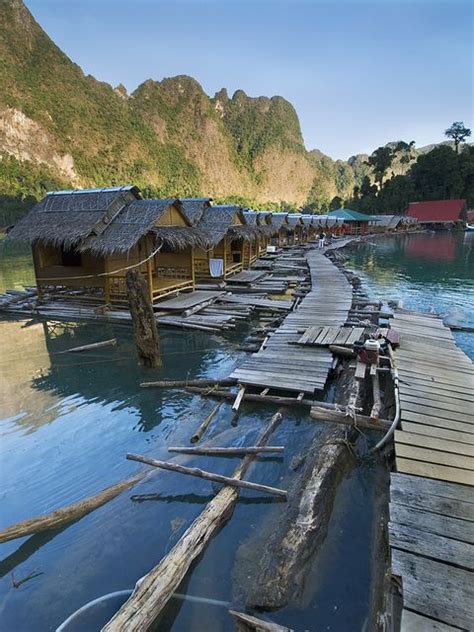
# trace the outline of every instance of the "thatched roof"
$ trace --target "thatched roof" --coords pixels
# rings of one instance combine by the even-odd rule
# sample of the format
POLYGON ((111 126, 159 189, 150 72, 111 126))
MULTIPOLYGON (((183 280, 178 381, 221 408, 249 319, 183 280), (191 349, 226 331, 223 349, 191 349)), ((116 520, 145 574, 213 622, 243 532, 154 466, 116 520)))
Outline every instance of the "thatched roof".
POLYGON ((129 202, 136 200, 139 196, 139 190, 133 186, 125 186, 106 189, 97 189, 74 191, 61 191, 48 193, 25 217, 21 219, 9 233, 8 239, 33 243, 35 242, 67 247, 75 246, 84 239, 98 231, 97 227, 103 228, 103 219, 105 215, 112 217, 129 202))
POLYGON ((191 226, 196 226, 200 220, 206 208, 209 208, 212 198, 180 198, 181 209, 189 222, 191 226))
POLYGON ((174 249, 183 249, 190 246, 203 245, 204 241, 198 230, 190 227, 170 226, 155 226, 156 223, 172 205, 180 207, 178 200, 174 199, 163 199, 161 200, 136 200, 123 209, 100 236, 88 240, 78 249, 83 250, 89 250, 98 255, 107 255, 116 252, 127 252, 138 242, 141 237, 150 232, 159 237, 169 246, 174 249))
POLYGON ((271 226, 268 225, 264 217, 262 217, 262 213, 255 211, 249 210, 244 211, 244 215, 247 225, 253 229, 253 234, 250 236, 254 238, 263 235, 270 235, 272 231, 271 226))
POLYGON ((301 218, 303 222, 306 226, 310 226, 314 225, 314 221, 315 217, 313 214, 302 214, 301 218))
POLYGON ((272 219, 273 213, 270 211, 264 211, 262 212, 258 212, 258 218, 257 222, 260 228, 260 232, 264 235, 269 237, 273 235, 275 231, 274 227, 272 224, 272 219))
POLYGON ((276 234, 282 229, 289 231, 289 227, 287 217, 288 219, 288 213, 273 213, 271 218, 272 224, 273 229, 272 234, 276 234))
POLYGON ((247 228, 244 226, 233 226, 234 218, 237 213, 243 222, 245 222, 244 216, 239 206, 233 205, 215 205, 205 209, 201 218, 196 228, 203 234, 209 247, 213 247, 217 245, 232 228, 233 236, 237 236, 236 228, 247 228))
POLYGON ((133 186, 114 188, 50 193, 38 204, 9 232, 9 239, 62 246, 66 248, 75 247, 81 251, 90 251, 97 255, 102 256, 129 251, 141 237, 150 232, 161 239, 172 248, 179 249, 197 245, 204 245, 205 241, 200 232, 190 226, 182 227, 171 226, 155 227, 156 223, 172 204, 181 210, 180 202, 176 199, 148 200, 141 199, 139 189, 133 186))
POLYGON ((288 216, 288 221, 289 225, 293 228, 299 225, 302 225, 302 215, 298 213, 289 213, 288 216))

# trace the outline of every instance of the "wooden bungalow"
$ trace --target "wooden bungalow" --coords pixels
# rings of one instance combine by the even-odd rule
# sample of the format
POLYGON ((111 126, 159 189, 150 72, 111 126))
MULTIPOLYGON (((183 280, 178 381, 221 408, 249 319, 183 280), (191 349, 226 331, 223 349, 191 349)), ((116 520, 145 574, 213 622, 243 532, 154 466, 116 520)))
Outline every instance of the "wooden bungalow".
POLYGON ((364 214, 350 209, 341 208, 328 213, 328 218, 335 218, 342 221, 342 229, 344 234, 356 235, 363 234, 367 234, 369 229, 369 222, 376 221, 373 216, 364 214))
POLYGON ((288 221, 288 213, 278 212, 280 213, 272 213, 271 222, 272 228, 272 232, 271 245, 281 247, 287 245, 288 245, 288 235, 290 228, 288 221))
POLYGON ((315 216, 312 214, 303 214, 302 219, 304 226, 304 233, 306 242, 315 240, 317 236, 317 230, 315 222, 315 216))
POLYGON ((206 247, 195 249, 195 266, 197 278, 225 278, 243 270, 245 243, 254 241, 256 232, 255 228, 247 224, 243 213, 239 206, 231 205, 216 205, 204 208, 201 217, 196 226, 200 234, 206 241, 206 247))
POLYGON ((269 211, 262 211, 258 213, 259 239, 259 243, 258 252, 259 256, 266 254, 268 245, 270 245, 272 235, 274 231, 272 223, 273 212, 269 211))
POLYGON ((183 290, 193 290, 195 281, 193 248, 205 244, 198 230, 191 227, 182 210, 179 199, 143 200, 138 188, 132 185, 112 188, 53 192, 48 194, 9 232, 8 239, 26 241, 32 245, 34 265, 39 292, 74 297, 78 295, 120 305, 126 301, 125 277, 128 270, 133 268, 141 273, 147 282, 151 300, 155 301, 183 290))
POLYGON ((302 215, 299 213, 288 213, 288 223, 290 228, 288 236, 288 245, 294 245, 302 243, 305 241, 304 234, 304 224, 302 220, 302 215))
POLYGON ((261 235, 259 230, 258 217, 258 212, 250 210, 244 210, 243 214, 247 225, 253 227, 255 231, 253 239, 245 241, 243 245, 243 267, 247 269, 255 262, 260 253, 260 241, 261 235))

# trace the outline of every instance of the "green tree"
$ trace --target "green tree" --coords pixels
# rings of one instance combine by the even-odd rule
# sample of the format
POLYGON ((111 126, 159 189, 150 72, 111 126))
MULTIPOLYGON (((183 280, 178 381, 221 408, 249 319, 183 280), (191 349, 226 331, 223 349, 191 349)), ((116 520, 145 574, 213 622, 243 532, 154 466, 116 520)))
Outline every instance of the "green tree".
POLYGON ((466 138, 471 136, 471 131, 469 128, 465 127, 463 122, 455 121, 445 132, 445 136, 452 139, 454 141, 456 153, 459 153, 459 145, 464 142, 466 138))
POLYGON ((382 188, 384 177, 387 171, 392 165, 395 155, 394 151, 390 147, 386 146, 384 147, 380 147, 375 150, 367 160, 367 164, 372 167, 375 179, 379 186, 379 190, 382 188))
POLYGON ((344 201, 341 197, 337 196, 336 196, 332 198, 332 199, 329 206, 329 210, 333 211, 343 207, 344 203, 344 201))

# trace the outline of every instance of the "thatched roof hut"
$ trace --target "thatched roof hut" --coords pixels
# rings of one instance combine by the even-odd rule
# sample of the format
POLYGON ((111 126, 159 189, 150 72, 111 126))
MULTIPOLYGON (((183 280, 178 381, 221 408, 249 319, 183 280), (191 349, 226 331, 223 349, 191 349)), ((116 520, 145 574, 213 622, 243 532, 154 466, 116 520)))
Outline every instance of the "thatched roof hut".
POLYGON ((303 216, 299 213, 289 213, 288 216, 288 223, 290 227, 294 228, 303 224, 302 217, 303 216))
POLYGON ((257 229, 246 223, 245 216, 239 206, 233 205, 215 205, 205 209, 200 220, 197 225, 197 228, 205 238, 209 247, 215 247, 227 234, 232 238, 240 238, 246 241, 251 241, 257 233, 257 229), (236 217, 239 221, 236 225, 235 221, 236 217))
POLYGON ((126 253, 145 235, 150 233, 172 249, 184 249, 191 246, 201 246, 205 244, 202 234, 187 221, 187 226, 167 226, 164 220, 161 227, 156 225, 173 206, 178 209, 186 219, 178 199, 149 200, 141 199, 140 190, 135 186, 123 186, 111 188, 53 192, 49 193, 9 232, 8 239, 65 248, 74 248, 79 251, 88 251, 99 256, 106 256, 118 253, 126 253))
POLYGON ((193 226, 197 226, 202 217, 202 216, 206 209, 210 207, 213 198, 180 198, 181 208, 189 222, 193 226))
POLYGON ((289 230, 288 217, 289 214, 284 212, 280 212, 276 213, 272 213, 271 219, 272 233, 274 235, 278 233, 281 229, 285 230, 289 230))

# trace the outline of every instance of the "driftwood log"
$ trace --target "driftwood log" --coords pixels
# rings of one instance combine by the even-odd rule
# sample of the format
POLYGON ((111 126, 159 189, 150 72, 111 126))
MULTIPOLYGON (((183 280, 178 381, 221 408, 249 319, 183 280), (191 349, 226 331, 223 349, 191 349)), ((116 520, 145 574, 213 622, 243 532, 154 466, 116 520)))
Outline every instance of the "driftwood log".
POLYGON ((190 440, 191 443, 197 443, 201 438, 207 429, 210 423, 217 413, 223 402, 218 403, 200 425, 196 432, 192 436, 190 440))
MULTIPOLYGON (((191 525, 173 548, 150 573, 146 575, 128 600, 104 627, 101 632, 145 632, 150 629, 177 588, 181 583, 194 560, 204 551, 209 541, 231 515, 240 494, 237 488, 226 486, 211 500, 203 511, 191 525)), ((257 442, 257 446, 264 446, 280 422, 283 416, 278 412, 272 418, 269 424, 257 442)), ((248 455, 234 472, 234 478, 242 479, 254 459, 254 455, 248 455)))
POLYGON ((265 621, 259 618, 247 614, 232 610, 229 610, 229 612, 235 620, 237 632, 294 632, 293 630, 284 626, 271 622, 265 621))
POLYGON ((185 466, 172 462, 161 461, 143 456, 129 453, 126 457, 127 459, 147 464, 161 469, 192 476, 219 483, 236 487, 248 489, 286 498, 288 493, 284 490, 264 485, 253 483, 222 475, 206 471, 199 468, 193 468, 185 466))
POLYGON ((49 514, 42 516, 22 521, 7 528, 0 532, 0 543, 38 533, 50 529, 56 529, 72 521, 77 520, 110 501, 124 491, 132 487, 146 476, 148 472, 140 472, 140 473, 126 480, 122 481, 103 490, 97 494, 57 510, 49 514))
POLYGON ((152 304, 150 299, 149 292, 145 279, 135 270, 129 270, 126 275, 126 281, 127 295, 132 321, 134 335, 134 339, 137 349, 140 362, 144 365, 150 367, 157 367, 161 365, 158 331, 152 304))

